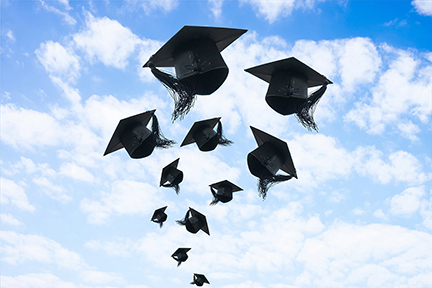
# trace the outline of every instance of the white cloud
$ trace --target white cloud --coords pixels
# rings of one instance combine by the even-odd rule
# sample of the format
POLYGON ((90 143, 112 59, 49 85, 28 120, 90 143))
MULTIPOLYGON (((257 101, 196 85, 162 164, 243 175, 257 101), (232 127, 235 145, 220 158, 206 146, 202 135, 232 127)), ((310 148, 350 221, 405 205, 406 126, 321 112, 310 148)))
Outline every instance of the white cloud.
POLYGON ((135 50, 136 46, 142 42, 140 40, 136 35, 132 33, 130 29, 123 26, 118 22, 105 17, 101 18, 96 18, 88 12, 86 18, 86 29, 79 33, 73 35, 73 39, 77 47, 83 50, 91 61, 101 61, 104 65, 113 66, 120 69, 124 69, 128 63, 128 58, 135 50))
POLYGON ((18 265, 30 261, 34 261, 44 263, 54 263, 61 267, 74 270, 79 270, 87 267, 87 265, 79 254, 64 248, 58 243, 48 238, 42 236, 29 234, 27 235, 18 233, 11 231, 3 231, 0 235, 1 242, 2 260, 11 265, 18 265))
POLYGON ((42 192, 51 198, 58 201, 62 203, 66 203, 70 201, 72 198, 67 192, 64 187, 55 184, 49 179, 45 177, 41 176, 37 177, 34 177, 32 180, 40 189, 42 192))
POLYGON ((15 206, 19 209, 27 211, 32 212, 36 209, 33 205, 29 204, 27 196, 24 191, 24 188, 14 182, 14 181, 0 177, 1 193, 1 205, 9 204, 15 206))
POLYGON ((388 218, 384 213, 382 210, 383 209, 377 209, 374 213, 373 215, 377 218, 384 220, 387 220, 388 218))
MULTIPOLYGON (((63 17, 63 21, 64 21, 70 25, 74 25, 78 22, 66 12, 61 11, 61 10, 47 4, 43 0, 39 0, 43 8, 47 10, 48 12, 52 12, 59 15, 63 17)), ((67 1, 63 0, 58 1, 60 2, 66 6, 66 10, 70 10, 71 7, 67 4, 67 7, 66 5, 67 1)))
POLYGON ((424 186, 418 187, 412 187, 405 190, 403 192, 392 197, 391 202, 391 206, 390 213, 394 215, 402 215, 409 216, 416 212, 420 208, 421 198, 425 195, 424 186))
POLYGON ((28 274, 15 276, 8 276, 0 275, 0 281, 3 288, 55 288, 61 287, 64 288, 77 288, 79 287, 70 282, 66 282, 62 280, 56 276, 49 273, 32 273, 28 274))
POLYGON ((97 284, 118 283, 124 283, 123 279, 118 273, 114 273, 110 272, 110 273, 93 270, 89 270, 81 272, 81 278, 86 282, 97 284))
POLYGON ((18 226, 23 225, 23 223, 14 217, 12 214, 8 213, 1 213, 0 215, 0 219, 2 223, 14 226, 18 226))
POLYGON ((64 175, 68 177, 70 177, 76 180, 84 181, 86 182, 93 183, 95 179, 93 175, 86 169, 74 163, 64 163, 60 168, 59 174, 64 175))
POLYGON ((41 43, 39 48, 35 52, 39 60, 46 70, 46 71, 54 76, 59 76, 67 82, 73 81, 77 79, 80 75, 79 71, 80 67, 79 59, 72 49, 63 47, 59 42, 48 41, 44 43, 41 43))
POLYGON ((210 4, 212 13, 215 18, 218 19, 220 18, 222 11, 222 7, 224 0, 208 0, 209 4, 210 4))
POLYGON ((10 40, 8 41, 15 42, 15 37, 12 31, 10 30, 9 29, 6 33, 6 37, 10 40))
POLYGON ((421 132, 420 128, 416 125, 411 122, 412 121, 408 121, 406 122, 400 122, 397 126, 397 127, 400 131, 402 136, 414 142, 414 141, 418 141, 420 139, 415 135, 420 132, 421 132))
POLYGON ((413 0, 411 3, 415 8, 418 13, 422 15, 428 16, 432 16, 432 1, 428 0, 413 0))
POLYGON ((178 0, 150 0, 146 1, 132 0, 127 0, 127 4, 128 3, 132 5, 139 5, 144 11, 147 15, 154 11, 159 10, 166 12, 164 13, 169 12, 176 8, 178 5, 178 0))

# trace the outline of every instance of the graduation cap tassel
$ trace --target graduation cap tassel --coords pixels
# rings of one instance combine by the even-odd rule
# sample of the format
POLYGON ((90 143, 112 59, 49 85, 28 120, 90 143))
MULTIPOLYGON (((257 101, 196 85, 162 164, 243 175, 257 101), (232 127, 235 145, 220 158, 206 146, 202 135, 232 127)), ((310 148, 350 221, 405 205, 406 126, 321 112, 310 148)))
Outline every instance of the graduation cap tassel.
POLYGON ((208 205, 212 206, 218 203, 219 201, 216 196, 216 192, 213 187, 210 187, 211 192, 214 198, 214 200, 208 205))
POLYGON ((149 61, 148 66, 151 70, 152 74, 164 85, 170 94, 173 99, 175 104, 175 108, 172 114, 172 122, 179 118, 183 119, 185 115, 189 113, 190 109, 193 107, 196 97, 196 95, 192 86, 179 79, 172 75, 164 72, 157 69, 152 61, 149 61))
POLYGON ((281 182, 283 182, 291 179, 293 177, 289 175, 275 175, 265 178, 260 178, 258 181, 258 191, 260 196, 265 200, 267 193, 268 189, 273 186, 281 182))
POLYGON ((173 144, 177 143, 175 141, 165 138, 160 130, 160 129, 156 115, 153 115, 152 118, 152 130, 153 138, 155 142, 155 146, 161 148, 170 148, 173 144))
POLYGON ((188 210, 184 218, 185 219, 180 220, 176 220, 176 223, 180 225, 185 226, 186 224, 186 219, 188 219, 190 215, 190 210, 188 210))
POLYGON ((182 262, 180 261, 178 261, 177 267, 179 267, 180 266, 182 262))
POLYGON ((230 140, 226 138, 223 134, 222 128, 222 124, 220 120, 218 122, 217 130, 218 140, 218 144, 222 145, 223 146, 228 146, 234 143, 230 140))
POLYGON ((163 224, 162 220, 159 224, 160 228, 164 227, 163 226, 163 224))
POLYGON ((313 129, 318 132, 318 127, 314 121, 313 115, 317 104, 325 92, 327 88, 327 86, 330 82, 326 80, 323 85, 316 91, 311 94, 303 103, 299 105, 297 114, 296 115, 299 122, 306 128, 310 131, 313 129))
POLYGON ((176 194, 179 194, 180 188, 179 184, 173 184, 170 183, 166 184, 162 184, 163 187, 172 188, 175 190, 176 194))

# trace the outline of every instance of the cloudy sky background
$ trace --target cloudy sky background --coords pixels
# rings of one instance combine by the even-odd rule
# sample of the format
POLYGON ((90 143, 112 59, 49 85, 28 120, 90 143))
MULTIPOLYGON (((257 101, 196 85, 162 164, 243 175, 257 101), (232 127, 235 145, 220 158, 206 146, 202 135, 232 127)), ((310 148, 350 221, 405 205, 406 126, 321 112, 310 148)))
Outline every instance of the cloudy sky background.
POLYGON ((1 1, 1 285, 5 288, 27 287, 108 288, 188 287, 194 273, 205 274, 213 287, 234 288, 343 287, 432 287, 431 144, 432 76, 432 2, 427 0, 401 1, 300 0, 284 1, 231 0, 187 1, 163 0, 93 1, 1 1), (212 96, 199 96, 194 107, 184 120, 171 123, 172 101, 165 88, 141 65, 184 25, 212 26, 249 29, 246 33, 221 53, 230 69, 226 82, 212 96), (269 108, 264 100, 267 83, 243 71, 249 67, 293 56, 333 80, 314 114, 320 133, 306 131, 293 116, 281 116, 269 108), (299 177, 271 188, 265 201, 258 197, 256 179, 247 170, 246 155, 256 147, 249 125, 267 132, 287 142, 299 177), (119 120, 154 108, 166 138, 177 140, 178 145, 168 150, 157 150, 148 158, 131 160, 124 149, 103 157, 103 153, 119 120), (195 145, 178 147, 194 121, 221 116, 226 136, 236 144, 206 153, 200 152, 195 145), (207 215, 211 235, 190 233, 174 222, 183 217, 189 206, 207 215), (161 169, 180 156, 179 168, 186 174, 178 196, 172 189, 158 187, 161 169), (208 185, 226 179, 243 188, 230 203, 208 206, 212 198, 208 185), (168 220, 162 228, 149 221, 154 210, 167 205, 168 220), (189 260, 177 268, 170 256, 179 247, 190 247, 189 260))

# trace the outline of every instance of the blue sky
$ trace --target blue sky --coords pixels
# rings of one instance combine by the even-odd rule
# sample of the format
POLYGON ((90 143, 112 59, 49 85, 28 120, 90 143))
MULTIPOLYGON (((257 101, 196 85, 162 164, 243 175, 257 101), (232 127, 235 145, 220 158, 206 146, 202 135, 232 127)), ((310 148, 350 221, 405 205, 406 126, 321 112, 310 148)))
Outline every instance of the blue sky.
POLYGON ((432 287, 431 136, 432 87, 432 2, 428 0, 400 1, 340 1, 294 0, 290 1, 222 0, 196 1, 155 0, 143 1, 42 1, 1 1, 1 8, 1 280, 1 287, 133 288, 188 287, 194 273, 205 274, 213 287, 233 288, 346 287, 432 287), (172 99, 163 87, 142 64, 184 25, 212 26, 247 29, 246 33, 221 53, 230 69, 226 82, 212 96, 198 96, 194 107, 184 120, 171 123, 172 99), (294 116, 281 116, 268 107, 264 99, 267 83, 243 71, 248 67, 295 56, 332 80, 314 114, 320 133, 308 131, 299 124, 294 116), (257 146, 249 126, 253 126, 287 142, 299 177, 272 187, 265 202, 257 195, 256 180, 247 170, 246 155, 257 146), (131 160, 124 149, 102 156, 119 120, 154 108, 165 136, 179 143, 168 150, 155 150, 151 157, 131 160), (178 147, 194 121, 221 116, 226 136, 236 144, 204 153, 194 145, 178 147), (189 233, 174 221, 183 218, 189 206, 207 215, 211 235, 189 233), (179 168, 185 174, 179 196, 171 189, 157 187, 162 168, 180 157, 179 168), (226 179, 243 188, 230 203, 208 206, 212 199, 208 185, 226 179), (162 228, 150 221, 153 210, 167 205, 168 220, 162 228), (179 247, 191 247, 188 260, 179 267, 170 256, 179 247))

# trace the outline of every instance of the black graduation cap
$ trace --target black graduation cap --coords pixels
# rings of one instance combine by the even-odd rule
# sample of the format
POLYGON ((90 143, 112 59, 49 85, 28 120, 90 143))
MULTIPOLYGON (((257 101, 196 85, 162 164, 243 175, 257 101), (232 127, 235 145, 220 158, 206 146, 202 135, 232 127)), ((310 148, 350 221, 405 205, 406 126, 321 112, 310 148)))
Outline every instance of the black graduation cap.
POLYGON ((178 262, 177 267, 181 265, 181 263, 186 261, 188 258, 187 252, 192 249, 190 248, 179 248, 170 256, 178 262))
POLYGON ((160 182, 160 186, 165 187, 172 187, 176 192, 178 194, 180 190, 179 184, 183 181, 183 172, 177 168, 180 157, 174 161, 162 169, 162 172, 160 182))
POLYGON ((197 144, 200 151, 211 151, 215 149, 218 144, 225 146, 231 145, 233 142, 227 139, 223 134, 222 128, 221 117, 218 117, 210 119, 195 122, 191 128, 183 141, 180 146, 181 147, 195 142, 197 144), (217 123, 218 125, 216 131, 213 130, 217 123))
POLYGON ((198 286, 203 286, 204 283, 210 284, 210 282, 208 280, 205 276, 206 275, 194 273, 193 282, 192 282, 189 284, 194 284, 198 286))
POLYGON ((162 229, 163 224, 167 219, 168 216, 167 215, 165 212, 167 206, 160 208, 154 211, 153 215, 151 219, 151 221, 159 224, 162 229))
POLYGON ((131 158, 143 158, 149 156, 153 151, 155 147, 162 148, 169 148, 176 142, 165 138, 160 130, 157 118, 155 114, 156 109, 154 109, 120 120, 105 151, 104 156, 124 147, 131 158), (151 131, 146 127, 150 120, 152 118, 152 129, 151 131))
POLYGON ((210 95, 222 85, 228 74, 228 68, 220 53, 223 50, 248 30, 241 29, 192 26, 185 26, 179 31, 154 54, 150 58, 142 67, 149 67, 154 75, 169 91, 175 103, 175 108, 172 115, 173 122, 178 118, 182 119, 190 110, 193 106, 196 95, 210 95), (176 76, 160 71, 155 67, 174 67, 176 76))
POLYGON ((175 221, 180 225, 186 226, 187 231, 191 233, 195 234, 200 230, 201 230, 207 234, 210 235, 209 229, 205 215, 204 215, 197 211, 192 208, 189 207, 189 209, 186 214, 184 219, 175 221))
POLYGON ((214 197, 214 199, 210 204, 210 205, 214 205, 218 203, 219 201, 223 203, 227 203, 233 199, 233 192, 236 192, 244 190, 243 189, 234 184, 227 180, 224 180, 210 185, 209 184, 211 192, 214 197))
POLYGON ((264 200, 265 199, 268 189, 272 186, 280 182, 287 181, 293 177, 297 178, 296 170, 293 163, 287 143, 273 136, 251 126, 250 126, 256 141, 259 147, 254 150, 247 155, 247 161, 249 170, 251 174, 259 178, 258 185, 258 191, 264 200), (287 173, 289 175, 276 175, 279 169, 287 173))
POLYGON ((314 121, 313 116, 314 111, 320 99, 326 90, 328 84, 332 84, 332 82, 322 75, 310 67, 293 57, 269 63, 246 69, 246 71, 269 83, 269 85, 265 99, 269 106, 277 112, 283 115, 287 115, 295 113, 300 123, 309 130, 313 129, 318 131, 318 127, 314 121), (319 89, 308 96, 307 91, 308 87, 313 87, 323 85, 319 89))

